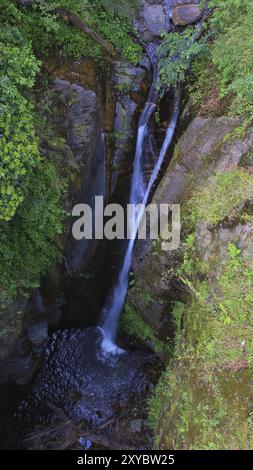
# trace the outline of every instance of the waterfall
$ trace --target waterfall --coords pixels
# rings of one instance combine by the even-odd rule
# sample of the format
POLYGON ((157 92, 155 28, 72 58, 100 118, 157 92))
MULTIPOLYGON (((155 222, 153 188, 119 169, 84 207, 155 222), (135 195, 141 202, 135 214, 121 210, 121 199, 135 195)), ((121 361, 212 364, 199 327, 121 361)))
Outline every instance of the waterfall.
MULTIPOLYGON (((180 99, 179 94, 175 90, 172 115, 170 121, 162 147, 156 162, 151 176, 146 187, 142 168, 142 159, 144 152, 145 139, 147 136, 150 119, 155 109, 158 98, 158 91, 156 87, 156 83, 158 78, 158 71, 153 51, 149 51, 150 56, 154 70, 153 81, 146 104, 140 118, 138 126, 138 131, 130 193, 129 204, 141 204, 144 208, 147 204, 149 195, 153 185, 158 175, 165 156, 173 137, 178 117, 180 99)), ((131 223, 130 231, 131 236, 127 243, 127 246, 118 279, 109 295, 105 306, 102 313, 102 319, 101 330, 103 335, 102 350, 105 353, 116 353, 121 351, 115 344, 119 318, 122 311, 127 293, 129 272, 130 272, 135 241, 140 223, 144 214, 144 210, 140 209, 136 218, 131 223)))

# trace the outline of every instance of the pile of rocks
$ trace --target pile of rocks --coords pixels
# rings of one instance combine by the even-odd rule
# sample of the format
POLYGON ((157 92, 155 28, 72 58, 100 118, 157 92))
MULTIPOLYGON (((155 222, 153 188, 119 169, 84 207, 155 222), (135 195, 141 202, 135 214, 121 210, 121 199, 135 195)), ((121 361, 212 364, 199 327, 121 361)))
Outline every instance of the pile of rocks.
POLYGON ((136 23, 137 28, 142 34, 143 39, 149 40, 153 37, 160 36, 162 32, 167 31, 167 32, 172 30, 173 26, 186 26, 195 23, 201 16, 200 0, 143 0, 140 16, 136 23))

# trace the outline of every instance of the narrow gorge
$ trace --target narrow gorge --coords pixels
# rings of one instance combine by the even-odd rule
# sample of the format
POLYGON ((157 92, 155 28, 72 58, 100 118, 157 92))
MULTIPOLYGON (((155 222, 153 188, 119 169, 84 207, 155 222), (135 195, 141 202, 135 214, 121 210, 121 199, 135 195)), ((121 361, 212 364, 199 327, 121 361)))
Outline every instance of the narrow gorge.
POLYGON ((253 109, 252 38, 244 35, 253 18, 251 1, 147 0, 95 0, 91 3, 87 0, 3 0, 0 6, 1 26, 0 45, 0 363, 1 449, 58 450, 169 450, 212 450, 253 449, 252 392, 253 185, 253 109), (173 205, 180 208, 181 232, 180 246, 164 251, 161 231, 157 238, 136 239, 147 206, 150 202, 158 208, 165 204, 172 209, 165 228, 174 229, 173 205), (123 221, 128 204, 137 205, 137 212, 127 221, 130 237, 117 237, 117 227, 108 203, 123 207, 123 221), (97 222, 110 223, 115 235, 109 239, 102 236, 86 238, 82 208, 83 203, 90 207, 92 219, 89 229, 94 233, 97 222), (81 235, 78 240, 72 234, 78 221, 81 235))

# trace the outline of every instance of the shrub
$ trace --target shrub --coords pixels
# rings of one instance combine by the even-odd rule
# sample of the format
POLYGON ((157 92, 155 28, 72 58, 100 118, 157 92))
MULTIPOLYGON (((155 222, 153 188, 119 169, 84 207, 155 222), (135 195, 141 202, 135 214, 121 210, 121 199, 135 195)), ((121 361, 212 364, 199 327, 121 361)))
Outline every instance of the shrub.
POLYGON ((39 69, 39 63, 33 54, 30 44, 24 43, 17 28, 7 27, 1 31, 0 40, 0 54, 1 58, 0 63, 0 175, 1 179, 0 194, 0 220, 10 220, 13 216, 17 208, 23 199, 29 171, 32 168, 38 163, 39 157, 38 144, 33 125, 33 113, 32 104, 27 92, 33 87, 36 75, 39 69))
POLYGON ((197 222, 201 220, 213 224, 217 224, 228 216, 233 217, 238 206, 244 201, 253 199, 253 177, 247 171, 237 168, 236 169, 223 173, 218 173, 208 180, 185 205, 185 225, 188 225, 188 229, 195 226, 197 222))
POLYGON ((61 208, 60 201, 64 185, 53 164, 41 160, 39 165, 30 173, 28 182, 25 193, 25 198, 18 208, 14 218, 10 222, 1 224, 0 241, 0 300, 2 305, 18 294, 26 294, 30 288, 38 287, 41 276, 45 274, 59 254, 59 250, 57 247, 57 239, 63 228, 63 224, 64 212, 61 208))
POLYGON ((39 56, 58 51, 61 56, 70 56, 78 58, 82 56, 90 56, 99 61, 103 61, 103 52, 99 45, 81 31, 65 23, 56 16, 53 11, 55 7, 63 7, 78 15, 85 24, 95 30, 111 43, 114 47, 120 51, 124 59, 137 63, 140 53, 140 47, 134 43, 130 36, 131 28, 130 23, 126 17, 127 5, 133 4, 129 0, 123 9, 119 7, 115 1, 94 0, 91 2, 87 0, 53 0, 49 1, 41 0, 37 0, 33 8, 22 12, 21 28, 24 34, 28 39, 32 41, 36 52, 39 56), (118 15, 122 13, 124 17, 118 15))
POLYGON ((197 42, 198 32, 197 28, 189 28, 182 33, 164 33, 162 43, 158 49, 159 69, 159 74, 161 83, 167 85, 177 86, 183 82, 184 82, 192 60, 202 54, 205 49, 205 45, 203 41, 197 42))
POLYGON ((253 117, 253 57, 252 53, 253 43, 253 38, 250 32, 252 28, 253 18, 253 5, 251 0, 216 0, 209 3, 215 8, 209 25, 212 31, 212 39, 207 50, 206 55, 207 60, 199 62, 193 66, 193 72, 196 73, 196 82, 193 88, 194 100, 202 94, 202 100, 206 96, 207 90, 206 83, 218 89, 221 98, 230 98, 229 110, 232 115, 240 115, 247 119, 253 117), (215 76, 215 84, 212 78, 215 76))

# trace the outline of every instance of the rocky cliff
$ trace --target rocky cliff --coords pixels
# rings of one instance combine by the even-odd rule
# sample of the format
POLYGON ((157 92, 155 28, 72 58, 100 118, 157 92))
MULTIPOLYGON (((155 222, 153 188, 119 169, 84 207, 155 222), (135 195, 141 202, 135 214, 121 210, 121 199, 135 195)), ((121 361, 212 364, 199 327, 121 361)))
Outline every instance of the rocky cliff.
MULTIPOLYGON (((94 204, 94 196, 101 195, 111 201, 125 200, 132 169, 138 119, 146 101, 152 77, 152 50, 160 43, 163 32, 183 33, 185 26, 196 24, 201 18, 203 3, 198 0, 141 0, 131 34, 138 47, 139 59, 135 54, 135 47, 130 53, 118 54, 117 41, 122 41, 122 36, 110 32, 113 45, 108 42, 108 26, 100 29, 107 39, 95 34, 96 46, 103 44, 102 50, 108 57, 104 60, 99 49, 96 59, 63 57, 51 51, 43 65, 35 87, 36 132, 40 143, 40 152, 46 162, 53 162, 67 186, 61 203, 68 216, 63 234, 57 240, 63 259, 53 264, 38 287, 14 298, 5 308, 1 319, 1 346, 0 383, 4 383, 8 394, 8 380, 17 385, 28 384, 43 357, 42 366, 31 391, 18 410, 24 421, 41 422, 45 401, 49 402, 49 415, 60 410, 51 407, 61 407, 71 419, 82 418, 100 425, 122 409, 132 393, 138 397, 130 413, 136 438, 145 426, 145 411, 140 412, 140 393, 146 399, 151 384, 146 375, 146 367, 152 373, 157 363, 150 351, 155 353, 164 371, 149 402, 149 424, 155 433, 155 447, 162 449, 248 449, 253 447, 252 432, 252 349, 253 185, 253 134, 252 121, 226 115, 226 107, 214 110, 220 103, 219 93, 213 89, 206 91, 204 113, 188 105, 181 115, 171 162, 159 177, 161 181, 153 195, 154 203, 181 204, 181 248, 170 252, 163 251, 160 241, 137 243, 133 263, 126 305, 121 322, 121 339, 125 345, 139 345, 147 354, 129 352, 118 359, 118 366, 101 362, 99 345, 102 337, 96 328, 71 330, 72 326, 81 328, 97 324, 97 312, 100 308, 100 279, 109 278, 104 258, 108 246, 91 241, 76 242, 71 235, 71 209, 78 202, 94 204), (65 314, 69 328, 50 335, 60 324, 65 314)), ((168 123, 169 94, 165 94, 151 126, 157 138, 157 152, 168 123)), ((94 37, 94 32, 64 10, 62 19, 94 37)), ((114 248, 108 271, 117 271, 114 261, 121 254, 114 248)), ((32 0, 17 0, 22 12, 33 5, 32 0)), ((123 39, 130 37, 128 30, 123 39)))
POLYGON ((138 315, 145 323, 146 343, 156 348, 157 338, 162 339, 169 348, 165 361, 168 365, 150 404, 150 419, 157 433, 156 444, 158 448, 203 449, 251 448, 252 444, 252 428, 251 413, 252 391, 250 387, 252 347, 251 281, 253 261, 252 254, 253 232, 252 205, 253 187, 252 167, 253 129, 240 127, 240 120, 223 117, 195 117, 179 139, 173 160, 153 198, 154 202, 180 203, 182 221, 181 246, 178 251, 167 253, 152 244, 145 248, 145 254, 137 250, 135 262, 135 283, 129 292, 125 318, 132 323, 128 331, 134 335, 139 331, 136 327, 138 315))
MULTIPOLYGON (((115 66, 104 69, 90 57, 75 58, 54 56, 52 52, 47 56, 36 85, 35 96, 37 120, 37 132, 40 143, 40 151, 47 161, 53 161, 66 184, 66 189, 62 206, 69 217, 74 205, 80 202, 94 205, 94 195, 104 195, 107 200, 114 198, 115 193, 124 194, 126 182, 130 178, 131 164, 135 147, 136 127, 140 111, 146 99, 149 85, 152 78, 152 69, 150 61, 144 51, 140 55, 139 62, 135 65, 121 58, 115 62, 115 66)), ((71 235, 72 218, 68 217, 63 235, 58 242, 63 258, 63 263, 56 263, 42 282, 42 289, 27 293, 25 298, 21 295, 4 307, 1 323, 2 334, 1 345, 0 382, 5 382, 8 377, 20 384, 26 383, 32 376, 45 345, 48 335, 48 329, 57 327, 62 314, 61 308, 64 301, 60 285, 66 276, 79 276, 85 269, 97 251, 97 243, 88 241, 76 242, 71 235), (29 336, 30 327, 34 333, 29 336)), ((151 42, 159 40, 162 31, 171 31, 179 22, 174 19, 180 14, 185 25, 197 21, 200 11, 197 0, 183 2, 172 0, 142 0, 134 23, 135 31, 141 38, 141 42, 147 45, 151 42), (188 17, 188 9, 198 10, 196 17, 188 17)), ((22 8, 22 12, 28 12, 34 2, 16 1, 22 8)))

